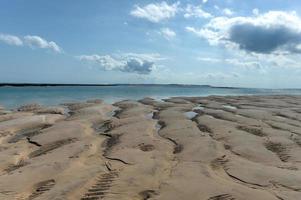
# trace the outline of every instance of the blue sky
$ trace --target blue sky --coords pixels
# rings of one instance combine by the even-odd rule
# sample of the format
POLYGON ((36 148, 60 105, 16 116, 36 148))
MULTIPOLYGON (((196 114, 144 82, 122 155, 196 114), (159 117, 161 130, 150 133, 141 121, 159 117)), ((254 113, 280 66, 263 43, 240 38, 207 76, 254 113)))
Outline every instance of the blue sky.
POLYGON ((59 83, 171 83, 194 84, 209 84, 219 86, 263 87, 272 88, 292 88, 301 87, 301 3, 297 0, 254 0, 250 1, 242 0, 181 0, 177 1, 137 0, 122 1, 118 0, 50 0, 1 0, 0 8, 0 82, 36 82, 59 83))

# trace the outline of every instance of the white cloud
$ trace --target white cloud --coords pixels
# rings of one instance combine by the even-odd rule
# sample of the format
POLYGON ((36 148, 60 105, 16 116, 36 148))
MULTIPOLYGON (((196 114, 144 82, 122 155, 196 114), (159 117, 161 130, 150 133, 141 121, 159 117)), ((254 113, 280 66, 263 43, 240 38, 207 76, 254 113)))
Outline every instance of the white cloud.
POLYGON ((217 58, 205 57, 198 57, 197 60, 205 62, 216 63, 223 61, 222 60, 217 58))
POLYGON ((0 32, 0 43, 1 41, 9 45, 20 46, 28 46, 36 48, 50 49, 53 51, 60 53, 62 53, 62 49, 54 42, 52 41, 48 41, 44 39, 39 36, 34 36, 28 35, 22 38, 14 35, 6 34, 1 34, 0 32))
POLYGON ((49 49, 50 49, 61 54, 62 50, 56 43, 52 41, 48 41, 38 36, 33 36, 29 35, 24 37, 24 42, 28 45, 32 47, 38 48, 49 49))
POLYGON ((13 35, 5 34, 0 34, 0 41, 1 41, 9 45, 20 46, 24 45, 23 44, 23 41, 18 37, 13 35))
POLYGON ((283 69, 288 68, 301 68, 301 60, 299 55, 290 55, 276 54, 272 54, 264 55, 258 54, 260 55, 254 55, 254 57, 261 62, 272 67, 283 68, 283 69))
POLYGON ((260 63, 256 61, 244 61, 237 59, 234 58, 230 59, 225 59, 225 62, 231 65, 241 67, 248 69, 254 69, 258 70, 262 69, 262 67, 260 63))
POLYGON ((229 79, 241 77, 240 76, 238 73, 227 73, 217 72, 215 73, 208 73, 203 75, 204 78, 211 79, 229 79))
POLYGON ((259 15, 259 9, 255 8, 252 10, 253 15, 254 14, 255 15, 259 15))
POLYGON ((226 8, 225 9, 224 8, 222 12, 224 15, 231 16, 235 13, 231 10, 232 9, 226 8))
POLYGON ((209 13, 207 12, 202 9, 201 5, 197 6, 196 6, 189 4, 188 4, 185 10, 185 12, 184 17, 187 18, 195 17, 204 18, 209 18, 214 17, 209 13))
POLYGON ((255 53, 264 54, 284 52, 287 53, 301 53, 301 52, 298 48, 301 43, 301 20, 295 12, 271 11, 266 13, 255 16, 247 17, 216 17, 210 20, 210 22, 200 29, 192 27, 186 27, 186 30, 195 34, 200 37, 207 39, 211 45, 223 45, 228 48, 234 48, 244 50, 248 52, 255 53))
POLYGON ((101 67, 102 70, 111 71, 118 71, 131 73, 142 74, 147 75, 145 74, 150 74, 156 67, 155 62, 159 61, 163 59, 159 54, 144 54, 126 53, 128 54, 110 55, 96 55, 98 54, 90 55, 82 55, 78 57, 81 61, 86 61, 94 63, 101 67))
POLYGON ((204 0, 201 2, 206 3, 208 2, 208 0, 204 0))
POLYGON ((79 58, 81 61, 85 61, 96 62, 104 68, 104 70, 114 70, 115 68, 119 68, 119 67, 124 64, 120 61, 113 58, 109 55, 105 55, 101 56, 96 54, 92 55, 83 55, 79 56, 79 58))
POLYGON ((187 84, 194 84, 209 85, 207 84, 214 85, 225 85, 229 86, 238 81, 241 77, 242 76, 238 73, 240 72, 232 71, 231 72, 225 71, 210 71, 212 70, 207 71, 203 71, 203 69, 200 73, 190 72, 186 72, 180 73, 176 71, 167 68, 163 69, 159 69, 161 70, 156 72, 158 73, 151 74, 155 77, 156 83, 166 83, 187 84), (168 77, 168 79, 165 78, 168 77))
POLYGON ((214 7, 216 10, 220 10, 219 6, 218 5, 214 5, 214 7))
POLYGON ((193 27, 186 27, 186 31, 193 33, 199 37, 207 39, 208 41, 211 45, 215 45, 219 44, 220 40, 222 39, 220 35, 214 31, 210 29, 205 28, 199 29, 197 29, 193 27))
POLYGON ((159 33, 165 38, 165 39, 170 40, 176 37, 176 33, 172 30, 168 28, 162 28, 159 33))
POLYGON ((208 57, 199 57, 196 59, 203 62, 214 63, 224 63, 233 66, 241 67, 247 69, 261 70, 262 68, 260 62, 256 61, 253 59, 249 60, 251 59, 236 58, 232 58, 224 59, 208 57))
POLYGON ((301 57, 297 54, 252 54, 241 52, 237 52, 233 51, 231 56, 226 56, 229 58, 207 57, 202 57, 202 56, 195 58, 202 62, 215 64, 216 65, 228 65, 232 67, 238 67, 242 69, 250 70, 262 74, 266 74, 269 69, 277 68, 280 69, 301 69, 301 57))
POLYGON ((143 18, 155 23, 157 23, 163 20, 165 20, 171 18, 175 16, 179 9, 179 7, 178 7, 180 3, 178 2, 169 5, 169 4, 164 1, 160 3, 152 3, 147 5, 143 7, 141 7, 137 5, 135 7, 130 13, 132 16, 139 18, 143 18))

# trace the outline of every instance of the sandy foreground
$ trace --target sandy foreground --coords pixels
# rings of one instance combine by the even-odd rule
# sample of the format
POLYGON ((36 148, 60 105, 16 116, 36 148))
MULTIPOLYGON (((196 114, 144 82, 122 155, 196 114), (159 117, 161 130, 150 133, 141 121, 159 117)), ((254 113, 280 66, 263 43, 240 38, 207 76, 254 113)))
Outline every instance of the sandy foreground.
POLYGON ((138 101, 121 101, 112 105, 96 100, 79 103, 71 103, 55 107, 44 107, 33 105, 22 106, 18 110, 8 111, 0 106, 0 199, 11 200, 49 199, 54 200, 76 199, 89 200, 99 199, 118 200, 225 200, 301 200, 301 96, 252 96, 226 97, 212 96, 195 98, 182 97, 158 101, 148 98, 138 101))

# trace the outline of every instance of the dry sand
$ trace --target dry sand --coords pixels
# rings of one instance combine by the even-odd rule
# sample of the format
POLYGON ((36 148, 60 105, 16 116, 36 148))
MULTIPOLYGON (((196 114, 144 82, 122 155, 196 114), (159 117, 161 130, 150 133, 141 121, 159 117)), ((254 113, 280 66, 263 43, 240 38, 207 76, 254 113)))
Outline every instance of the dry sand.
POLYGON ((158 102, 148 97, 139 101, 123 101, 110 105, 97 100, 80 103, 72 103, 54 107, 42 107, 36 104, 24 106, 14 111, 7 111, 0 106, 0 199, 11 200, 49 199, 58 200, 73 199, 92 200, 96 199, 121 200, 277 200, 301 200, 301 96, 254 96, 226 97, 212 96, 199 98, 173 98, 158 102))

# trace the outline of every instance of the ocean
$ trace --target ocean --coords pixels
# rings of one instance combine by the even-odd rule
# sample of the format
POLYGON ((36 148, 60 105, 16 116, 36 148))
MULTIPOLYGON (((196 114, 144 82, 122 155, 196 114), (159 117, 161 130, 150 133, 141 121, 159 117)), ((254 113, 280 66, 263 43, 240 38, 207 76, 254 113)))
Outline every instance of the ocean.
POLYGON ((35 86, 21 87, 16 87, 8 86, 0 87, 0 105, 10 109, 24 104, 33 103, 38 103, 44 105, 57 105, 62 103, 84 101, 90 99, 103 99, 105 102, 110 103, 126 99, 137 100, 146 97, 151 97, 157 99, 161 99, 178 96, 198 96, 221 95, 271 95, 280 94, 301 95, 301 89, 263 89, 241 88, 229 88, 205 86, 185 85, 115 85, 113 86, 53 86, 39 87, 35 86))

